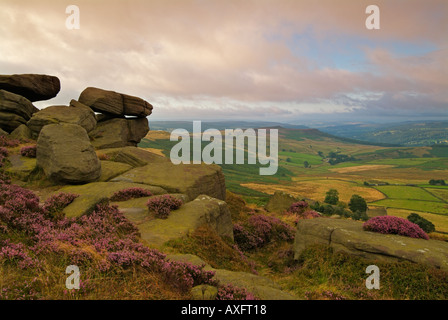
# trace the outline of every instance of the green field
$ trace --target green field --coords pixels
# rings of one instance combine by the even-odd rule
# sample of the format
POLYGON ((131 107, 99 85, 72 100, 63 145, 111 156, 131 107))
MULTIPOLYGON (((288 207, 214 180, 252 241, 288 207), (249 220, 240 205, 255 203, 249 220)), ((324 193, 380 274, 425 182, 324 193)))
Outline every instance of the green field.
POLYGON ((399 208, 424 212, 428 212, 446 215, 448 216, 448 204, 444 202, 438 202, 417 200, 395 199, 385 199, 370 203, 371 205, 388 207, 395 208, 399 208))
POLYGON ((293 152, 286 152, 281 151, 279 154, 280 159, 283 159, 288 162, 289 165, 294 164, 301 166, 304 166, 304 162, 306 161, 311 165, 318 165, 322 164, 322 158, 319 156, 310 154, 293 152))

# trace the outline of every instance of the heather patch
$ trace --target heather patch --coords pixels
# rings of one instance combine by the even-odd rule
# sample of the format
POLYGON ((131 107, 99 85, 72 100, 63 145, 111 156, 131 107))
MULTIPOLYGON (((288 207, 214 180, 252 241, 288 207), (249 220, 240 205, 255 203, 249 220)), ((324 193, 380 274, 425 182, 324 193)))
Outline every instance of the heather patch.
POLYGON ((118 202, 119 201, 126 201, 132 199, 144 197, 148 197, 154 195, 148 190, 146 190, 142 188, 135 187, 133 188, 129 188, 115 192, 111 198, 109 199, 112 201, 118 202))
POLYGON ((31 145, 33 146, 26 146, 21 148, 20 153, 22 156, 32 158, 36 158, 36 145, 31 145))
POLYGON ((291 241, 294 239, 295 229, 278 218, 259 214, 255 214, 250 216, 247 222, 234 224, 234 239, 240 249, 244 251, 247 251, 262 247, 268 243, 274 241, 291 241))
POLYGON ((369 231, 376 232, 384 234, 395 234, 414 238, 429 239, 428 235, 416 224, 409 221, 405 219, 393 216, 377 216, 379 217, 374 217, 369 220, 365 222, 363 226, 364 230, 369 231))
POLYGON ((176 198, 170 195, 160 195, 162 196, 157 196, 148 200, 147 205, 148 208, 151 213, 154 213, 157 218, 163 219, 167 219, 172 210, 178 209, 183 203, 182 200, 176 198))

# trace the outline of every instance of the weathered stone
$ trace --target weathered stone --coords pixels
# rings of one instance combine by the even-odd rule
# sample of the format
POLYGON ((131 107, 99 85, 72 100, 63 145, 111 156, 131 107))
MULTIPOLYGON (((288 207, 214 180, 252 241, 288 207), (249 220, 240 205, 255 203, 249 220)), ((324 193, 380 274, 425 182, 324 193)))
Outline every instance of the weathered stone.
POLYGON ((167 219, 155 219, 144 222, 138 225, 141 237, 149 246, 162 247, 165 242, 185 236, 197 229, 200 225, 206 224, 216 231, 218 235, 227 237, 233 240, 233 227, 229 210, 225 202, 205 195, 200 195, 193 201, 183 204, 179 209, 171 211, 167 219))
POLYGON ((61 123, 46 125, 41 131, 37 143, 37 166, 42 168, 49 179, 59 183, 71 183, 75 184, 91 182, 97 180, 101 174, 101 164, 90 142, 89 138, 85 129, 78 125, 61 123))
POLYGON ((186 194, 191 201, 199 195, 204 194, 224 201, 226 196, 225 179, 221 167, 216 165, 196 164, 183 164, 175 165, 170 162, 162 162, 160 163, 152 163, 145 166, 133 169, 111 180, 112 181, 124 181, 158 186, 166 190, 171 193, 179 193, 186 194))
POLYGON ((10 138, 15 139, 17 139, 21 141, 25 141, 32 140, 32 134, 31 130, 24 124, 22 124, 19 126, 11 132, 10 137, 10 138))
POLYGON ((111 161, 107 161, 103 160, 102 162, 101 160, 101 166, 102 172, 100 177, 99 180, 101 182, 109 181, 111 179, 132 169, 133 167, 127 164, 118 162, 111 161))
POLYGON ((163 189, 158 187, 139 184, 122 182, 95 182, 87 184, 72 186, 65 186, 56 192, 68 192, 80 195, 72 203, 63 210, 64 214, 68 217, 77 217, 86 213, 94 207, 98 203, 105 199, 110 198, 115 192, 129 188, 140 187, 148 190, 155 195, 168 193, 163 189))
POLYGON ((126 118, 115 118, 110 120, 104 121, 98 123, 96 129, 89 134, 93 138, 92 143, 97 149, 112 148, 117 148, 127 146, 136 146, 146 135, 149 130, 148 121, 146 118, 125 119, 126 118))
POLYGON ((0 128, 1 128, 7 132, 9 132, 9 133, 13 131, 21 125, 26 124, 27 121, 22 117, 18 115, 11 113, 0 112, 0 128))
POLYGON ((22 96, 31 101, 47 100, 56 96, 60 90, 60 82, 58 78, 54 76, 35 74, 16 74, 12 75, 0 75, 0 88, 22 96))
POLYGON ((396 235, 388 235, 372 232, 364 231, 362 227, 363 223, 357 221, 342 219, 315 218, 315 219, 299 220, 294 244, 295 258, 297 259, 302 251, 310 246, 317 244, 329 245, 336 251, 344 252, 371 260, 377 260, 391 262, 405 260, 413 262, 426 264, 441 269, 448 270, 448 243, 442 241, 418 239, 396 235))
POLYGON ((66 123, 78 125, 84 128, 88 132, 92 131, 96 126, 96 119, 93 111, 87 107, 84 108, 79 106, 75 107, 63 106, 50 106, 35 113, 27 124, 30 129, 33 133, 37 137, 43 127, 50 124, 66 123))
POLYGON ((81 94, 78 101, 90 107, 97 112, 116 115, 120 116, 125 115, 141 117, 146 117, 150 115, 153 109, 152 105, 140 98, 115 92, 92 87, 87 87, 81 94))
POLYGON ((166 158, 143 149, 133 146, 126 146, 128 147, 102 149, 98 152, 108 157, 109 160, 116 162, 120 162, 128 164, 134 167, 140 167, 148 164, 153 163, 169 162, 170 161, 166 158))
POLYGON ((0 90, 0 112, 5 113, 12 113, 17 115, 26 120, 29 120, 33 114, 39 110, 27 99, 21 96, 4 90, 0 90))

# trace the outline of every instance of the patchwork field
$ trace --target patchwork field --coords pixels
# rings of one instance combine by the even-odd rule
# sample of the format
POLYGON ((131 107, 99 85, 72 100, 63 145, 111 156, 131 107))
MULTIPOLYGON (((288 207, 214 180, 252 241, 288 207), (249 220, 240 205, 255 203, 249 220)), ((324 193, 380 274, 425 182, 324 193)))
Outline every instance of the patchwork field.
POLYGON ((387 198, 384 194, 374 188, 362 186, 354 182, 339 180, 333 180, 329 179, 329 180, 296 181, 289 185, 262 184, 250 183, 242 184, 242 186, 262 192, 270 195, 279 190, 287 192, 296 196, 301 196, 322 202, 325 198, 326 192, 332 188, 337 189, 339 193, 339 198, 341 201, 348 202, 353 194, 357 194, 365 198, 369 202, 387 198))

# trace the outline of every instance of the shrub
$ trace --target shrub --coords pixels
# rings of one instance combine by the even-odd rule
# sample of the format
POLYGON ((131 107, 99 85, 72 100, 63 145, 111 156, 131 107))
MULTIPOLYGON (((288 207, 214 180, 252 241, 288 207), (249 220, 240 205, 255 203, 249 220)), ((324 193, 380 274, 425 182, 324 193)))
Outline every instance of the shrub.
POLYGON ((326 196, 324 202, 330 204, 335 205, 338 203, 339 199, 339 194, 337 190, 335 189, 330 189, 326 194, 326 196))
POLYGON ((305 201, 301 200, 303 201, 299 201, 292 204, 291 205, 287 211, 288 213, 295 214, 302 214, 309 206, 309 204, 305 201))
POLYGON ((68 193, 67 193, 62 192, 57 194, 53 195, 46 200, 43 206, 43 210, 50 216, 53 217, 57 217, 57 214, 60 214, 63 210, 66 207, 73 202, 73 200, 77 198, 79 195, 68 193))
POLYGON ((142 188, 134 187, 135 188, 130 188, 122 190, 119 191, 114 193, 112 197, 109 199, 112 201, 125 201, 130 199, 153 196, 152 195, 152 193, 148 190, 142 188))
POLYGON ((34 146, 25 146, 21 148, 20 152, 22 156, 32 158, 36 158, 36 145, 32 145, 34 146))
POLYGON ((244 251, 252 250, 258 248, 259 248, 272 241, 290 241, 294 239, 295 229, 291 226, 283 222, 277 218, 259 214, 257 215, 252 215, 245 224, 234 224, 234 239, 240 249, 244 251))
POLYGON ((170 195, 163 195, 161 196, 154 197, 148 200, 147 204, 149 211, 154 213, 157 218, 166 219, 169 215, 171 211, 179 208, 183 204, 182 200, 176 198, 170 195))
POLYGON ((231 284, 227 284, 225 285, 221 285, 218 289, 218 294, 216 298, 216 300, 259 300, 255 295, 249 292, 246 288, 242 288, 234 286, 231 284))
POLYGON ((429 239, 428 235, 416 224, 402 218, 391 216, 378 216, 372 218, 366 222, 365 222, 363 226, 364 230, 376 232, 384 234, 395 234, 415 238, 429 239))
POLYGON ((426 219, 415 213, 411 213, 407 218, 410 222, 417 224, 421 229, 427 233, 430 233, 435 231, 435 226, 433 223, 426 219))
POLYGON ((358 211, 362 212, 366 212, 367 208, 367 204, 364 198, 358 195, 352 195, 352 196, 348 205, 351 211, 354 212, 358 211))
POLYGON ((365 221, 369 220, 369 218, 366 212, 359 211, 355 211, 357 212, 354 212, 351 216, 353 220, 360 220, 365 221))

